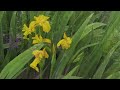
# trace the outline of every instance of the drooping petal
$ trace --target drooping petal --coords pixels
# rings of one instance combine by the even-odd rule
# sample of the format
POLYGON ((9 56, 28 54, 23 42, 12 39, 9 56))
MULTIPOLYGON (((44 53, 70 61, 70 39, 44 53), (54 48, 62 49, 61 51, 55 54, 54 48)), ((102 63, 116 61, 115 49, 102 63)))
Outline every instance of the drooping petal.
POLYGON ((47 21, 44 22, 44 24, 43 22, 41 26, 43 27, 43 31, 48 33, 50 31, 51 27, 49 22, 47 21))
POLYGON ((35 35, 35 37, 32 37, 33 41, 33 44, 37 44, 43 41, 43 40, 42 36, 35 35))
POLYGON ((32 54, 37 58, 39 57, 40 51, 38 50, 34 50, 32 54))
POLYGON ((63 39, 61 40, 57 43, 57 47, 59 47, 64 40, 63 39))
POLYGON ((35 58, 35 59, 30 65, 30 67, 34 69, 38 72, 39 72, 39 70, 37 66, 37 65, 40 61, 39 58, 35 58))
POLYGON ((48 53, 46 51, 44 47, 43 51, 44 53, 44 57, 47 58, 49 57, 48 53))
POLYGON ((44 56, 42 50, 39 55, 39 57, 41 60, 44 56))
POLYGON ((31 39, 33 39, 33 44, 41 43, 42 42, 51 43, 51 40, 46 38, 43 38, 40 34, 40 36, 37 35, 31 39))
POLYGON ((69 37, 68 36, 66 40, 68 44, 71 44, 72 43, 72 39, 69 37))
POLYGON ((33 40, 32 44, 38 44, 40 42, 37 40, 33 40))
POLYGON ((34 32, 35 30, 36 25, 36 21, 32 21, 29 25, 29 30, 30 28, 31 32, 34 32))
POLYGON ((48 20, 50 18, 48 17, 43 15, 39 15, 37 18, 35 15, 34 19, 36 20, 37 24, 40 24, 48 20))
POLYGON ((42 42, 51 43, 51 40, 46 38, 42 40, 44 41, 42 42))
POLYGON ((40 34, 39 39, 41 43, 43 40, 43 38, 40 34))

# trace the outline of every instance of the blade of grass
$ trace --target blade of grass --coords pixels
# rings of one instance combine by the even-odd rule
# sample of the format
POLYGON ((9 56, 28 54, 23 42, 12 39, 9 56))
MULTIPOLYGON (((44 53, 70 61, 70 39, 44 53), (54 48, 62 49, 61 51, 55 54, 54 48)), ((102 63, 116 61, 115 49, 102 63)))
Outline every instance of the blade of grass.
POLYGON ((52 76, 54 69, 56 61, 56 52, 54 44, 53 45, 52 53, 53 52, 51 63, 51 67, 50 74, 50 78, 52 78, 52 76))
POLYGON ((63 79, 67 79, 72 76, 79 66, 77 66, 71 70, 68 74, 63 77, 63 79))
POLYGON ((120 71, 117 72, 112 74, 107 77, 106 79, 120 79, 120 71))

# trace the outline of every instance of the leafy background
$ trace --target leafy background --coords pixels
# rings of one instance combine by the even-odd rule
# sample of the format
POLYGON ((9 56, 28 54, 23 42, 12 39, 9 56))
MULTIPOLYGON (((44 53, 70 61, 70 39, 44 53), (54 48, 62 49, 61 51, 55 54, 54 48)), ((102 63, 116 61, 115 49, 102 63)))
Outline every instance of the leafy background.
POLYGON ((0 11, 0 79, 119 79, 120 77, 120 42, 120 12, 118 11, 0 11), (27 24, 28 25, 34 18, 34 16, 37 16, 41 14, 43 14, 50 17, 51 30, 49 34, 43 34, 43 36, 51 39, 52 43, 47 49, 48 52, 50 57, 46 60, 40 65, 40 72, 38 73, 31 68, 30 69, 29 65, 32 61, 34 58, 32 54, 32 50, 40 49, 46 46, 44 43, 32 46, 31 41, 23 40, 22 30, 23 24, 27 24), (56 48, 56 45, 58 41, 62 38, 64 32, 66 32, 68 36, 72 37, 73 43, 72 41, 71 47, 67 50, 63 50, 60 48, 56 48))

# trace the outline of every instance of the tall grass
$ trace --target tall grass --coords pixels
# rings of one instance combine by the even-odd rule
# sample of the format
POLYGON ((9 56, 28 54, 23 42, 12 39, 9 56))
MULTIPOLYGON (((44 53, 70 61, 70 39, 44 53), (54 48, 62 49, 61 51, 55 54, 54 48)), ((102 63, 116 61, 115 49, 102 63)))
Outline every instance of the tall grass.
POLYGON ((34 79, 38 78, 43 79, 105 79, 120 78, 120 71, 119 73, 120 67, 119 57, 120 53, 119 51, 120 49, 120 16, 120 12, 116 11, 106 12, 108 11, 1 11, 0 14, 0 79, 17 79, 15 78, 24 79, 30 79, 34 78, 34 79), (31 40, 28 41, 23 39, 23 35, 22 28, 25 23, 28 25, 34 18, 34 16, 42 15, 42 14, 50 17, 50 20, 51 30, 48 35, 41 32, 43 36, 52 40, 52 44, 48 47, 47 48, 45 43, 34 45, 31 44, 31 40), (40 71, 39 73, 34 70, 29 66, 33 59, 32 51, 37 49, 39 50, 44 47, 46 47, 47 51, 48 51, 49 57, 45 62, 40 64, 40 71), (69 36, 72 38, 72 43, 69 49, 65 50, 60 49, 62 48, 57 48, 57 43, 62 39, 64 31, 69 36))

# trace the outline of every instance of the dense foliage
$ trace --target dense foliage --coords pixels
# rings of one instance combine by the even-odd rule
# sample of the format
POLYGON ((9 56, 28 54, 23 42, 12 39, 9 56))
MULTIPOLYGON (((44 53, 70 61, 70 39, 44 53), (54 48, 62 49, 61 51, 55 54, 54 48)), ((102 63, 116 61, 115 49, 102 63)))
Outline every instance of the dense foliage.
POLYGON ((112 78, 119 79, 120 77, 120 38, 120 11, 110 11, 112 12, 104 11, 0 11, 0 79, 103 79, 114 79, 112 78), (39 16, 46 16, 41 18, 38 19, 39 16), (29 32, 32 27, 33 31, 29 32), (41 20, 46 22, 38 22, 41 20), (32 21, 31 27, 29 28, 32 21), (33 29, 34 25, 35 29, 33 29), (36 22, 32 22, 35 21, 36 19, 36 22), (32 61, 37 60, 34 62, 32 61), (26 29, 26 34, 25 32, 26 29))

